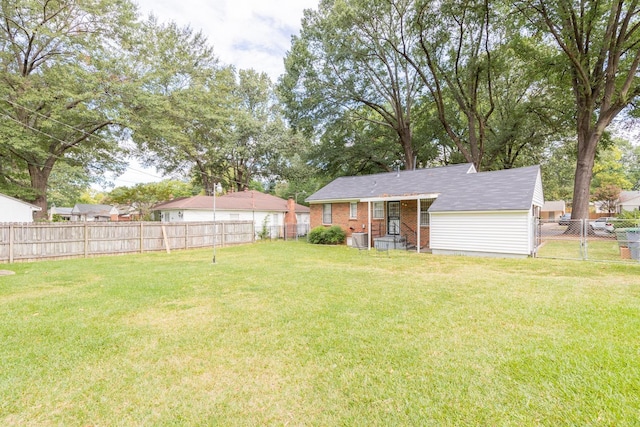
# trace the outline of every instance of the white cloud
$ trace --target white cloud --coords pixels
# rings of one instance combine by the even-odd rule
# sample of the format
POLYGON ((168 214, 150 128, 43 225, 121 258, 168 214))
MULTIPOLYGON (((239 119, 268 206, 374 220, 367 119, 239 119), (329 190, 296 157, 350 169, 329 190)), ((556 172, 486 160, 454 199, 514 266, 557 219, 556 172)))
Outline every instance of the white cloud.
POLYGON ((283 59, 290 46, 290 37, 299 31, 303 10, 309 8, 316 9, 320 0, 215 0, 211 1, 199 0, 136 0, 144 17, 151 12, 163 22, 173 21, 182 26, 190 25, 194 30, 200 30, 206 35, 216 54, 224 64, 231 64, 242 69, 252 68, 258 71, 265 71, 274 81, 284 72, 283 59))

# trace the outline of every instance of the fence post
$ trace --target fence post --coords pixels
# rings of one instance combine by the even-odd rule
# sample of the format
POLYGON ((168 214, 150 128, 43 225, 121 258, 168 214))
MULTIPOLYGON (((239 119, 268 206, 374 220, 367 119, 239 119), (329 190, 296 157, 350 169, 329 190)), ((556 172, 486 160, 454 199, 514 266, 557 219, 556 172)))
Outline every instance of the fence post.
POLYGON ((225 224, 224 222, 220 225, 222 225, 221 234, 221 247, 224 247, 225 245, 225 224))
POLYGON ((9 263, 13 263, 14 259, 14 232, 15 232, 13 224, 10 224, 9 229, 9 263))
POLYGON ((88 224, 85 220, 84 225, 84 257, 87 258, 88 256, 88 248, 89 244, 88 229, 88 224))
POLYGON ((581 234, 581 248, 582 256, 583 260, 588 260, 588 228, 589 220, 587 219, 582 219, 581 222, 582 227, 580 228, 582 229, 581 234))
POLYGON ((168 240, 168 236, 167 234, 165 225, 162 225, 161 228, 163 239, 164 244, 166 252, 166 253, 170 254, 170 245, 168 240))
POLYGON ((144 253, 144 224, 141 220, 140 225, 140 253, 144 253))
POLYGON ((184 223, 185 227, 185 232, 184 230, 185 238, 185 249, 189 249, 188 238, 188 230, 189 232, 188 222, 186 222, 184 223))

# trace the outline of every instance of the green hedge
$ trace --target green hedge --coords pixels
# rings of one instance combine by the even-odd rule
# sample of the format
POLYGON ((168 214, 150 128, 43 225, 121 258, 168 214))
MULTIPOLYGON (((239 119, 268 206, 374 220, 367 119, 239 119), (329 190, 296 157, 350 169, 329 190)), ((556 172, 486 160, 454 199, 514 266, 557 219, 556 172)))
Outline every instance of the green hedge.
POLYGON ((624 211, 616 216, 616 220, 613 224, 616 229, 623 228, 640 227, 640 211, 624 211))
POLYGON ((328 244, 332 245, 345 243, 346 238, 346 234, 341 227, 337 226, 332 226, 328 228, 322 226, 318 226, 310 231, 308 238, 308 241, 313 244, 328 244))

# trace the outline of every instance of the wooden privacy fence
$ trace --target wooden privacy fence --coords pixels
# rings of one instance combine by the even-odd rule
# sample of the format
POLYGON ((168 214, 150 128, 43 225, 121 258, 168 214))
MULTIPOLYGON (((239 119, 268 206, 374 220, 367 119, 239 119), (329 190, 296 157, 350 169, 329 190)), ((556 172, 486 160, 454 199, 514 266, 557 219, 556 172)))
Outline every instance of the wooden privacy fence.
POLYGON ((16 223, 0 224, 0 262, 29 261, 62 258, 85 257, 131 253, 140 253, 151 251, 213 247, 215 238, 215 245, 221 247, 235 244, 250 243, 255 240, 254 224, 250 221, 231 221, 227 222, 189 222, 173 223, 151 222, 90 222, 50 223, 16 223))

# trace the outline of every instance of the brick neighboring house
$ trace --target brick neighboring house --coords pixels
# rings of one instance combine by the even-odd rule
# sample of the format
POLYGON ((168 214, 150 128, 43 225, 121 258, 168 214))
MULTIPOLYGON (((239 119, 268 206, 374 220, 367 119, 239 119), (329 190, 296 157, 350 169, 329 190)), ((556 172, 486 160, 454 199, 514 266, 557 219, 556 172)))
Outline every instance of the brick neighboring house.
POLYGON ((339 225, 347 234, 349 244, 363 240, 368 248, 414 248, 418 251, 429 249, 435 253, 448 254, 531 257, 536 252, 536 222, 544 202, 539 166, 478 173, 470 163, 445 167, 338 178, 306 199, 311 208, 311 227, 339 225))

